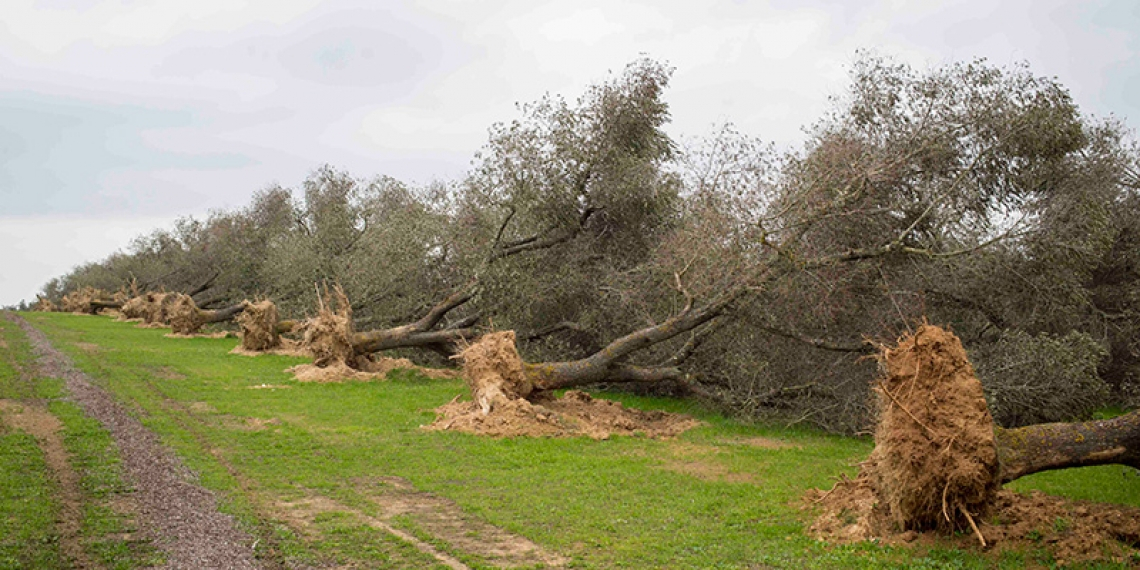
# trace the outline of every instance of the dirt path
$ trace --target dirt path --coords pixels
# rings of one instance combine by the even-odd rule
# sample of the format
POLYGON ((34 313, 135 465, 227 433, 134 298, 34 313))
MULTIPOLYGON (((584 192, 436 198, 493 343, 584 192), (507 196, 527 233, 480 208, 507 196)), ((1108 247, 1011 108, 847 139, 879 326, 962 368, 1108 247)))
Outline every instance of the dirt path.
POLYGON ((139 508, 140 522, 146 534, 154 538, 154 545, 167 553, 166 569, 194 569, 223 568, 236 570, 261 568, 252 551, 253 538, 238 529, 232 517, 218 512, 213 494, 195 482, 195 477, 172 452, 163 446, 158 437, 133 417, 108 394, 93 384, 87 376, 74 368, 69 359, 50 344, 45 335, 17 315, 6 313, 6 317, 16 323, 25 331, 39 359, 38 364, 44 374, 63 379, 72 399, 91 417, 101 422, 110 433, 119 449, 127 481, 133 485, 139 508))
MULTIPOLYGON (((10 427, 20 430, 34 437, 44 454, 45 461, 57 485, 60 508, 57 530, 60 538, 60 547, 65 557, 73 563, 76 568, 95 568, 84 552, 80 539, 80 533, 83 514, 82 510, 83 496, 78 475, 71 467, 65 447, 59 433, 62 426, 58 419, 39 403, 0 400, 0 419, 10 427)), ((21 369, 21 375, 28 372, 21 369)))

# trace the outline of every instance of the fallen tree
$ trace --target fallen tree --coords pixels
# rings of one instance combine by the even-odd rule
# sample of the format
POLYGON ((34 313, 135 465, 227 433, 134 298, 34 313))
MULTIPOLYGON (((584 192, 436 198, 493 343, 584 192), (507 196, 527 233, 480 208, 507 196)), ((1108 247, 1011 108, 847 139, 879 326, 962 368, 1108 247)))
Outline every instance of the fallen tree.
POLYGON ((314 365, 322 368, 334 364, 342 364, 350 368, 362 369, 369 354, 397 348, 426 348, 453 355, 458 344, 476 336, 478 332, 472 326, 477 317, 471 317, 436 329, 448 312, 469 301, 475 295, 475 284, 472 283, 434 306, 420 319, 412 323, 391 328, 361 332, 355 332, 350 301, 338 284, 318 299, 318 314, 304 325, 303 345, 314 355, 314 365))
POLYGON ((1005 511, 1024 503, 1022 496, 1001 491, 1002 484, 1039 471, 1116 463, 1140 469, 1140 409, 1112 420, 1067 424, 1044 424, 1006 430, 994 426, 979 382, 957 336, 932 325, 923 325, 892 348, 885 348, 879 356, 885 373, 875 386, 879 407, 874 449, 855 480, 845 479, 816 501, 824 504, 824 513, 812 529, 823 537, 839 539, 888 538, 903 532, 935 530, 945 534, 962 531, 972 534, 983 546, 1000 534, 992 520, 1005 518, 1005 511))
POLYGON ((167 309, 167 315, 173 334, 186 335, 197 334, 205 324, 223 322, 232 320, 246 308, 245 302, 216 310, 201 310, 190 295, 175 293, 169 295, 173 298, 167 309))

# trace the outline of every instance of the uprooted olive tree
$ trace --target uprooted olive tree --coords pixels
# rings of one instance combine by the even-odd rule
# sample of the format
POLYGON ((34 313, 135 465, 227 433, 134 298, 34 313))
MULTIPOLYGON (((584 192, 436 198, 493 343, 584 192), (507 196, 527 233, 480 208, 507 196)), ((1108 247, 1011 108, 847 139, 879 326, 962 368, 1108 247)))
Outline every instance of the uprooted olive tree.
POLYGON ((820 499, 825 502, 824 526, 834 521, 838 509, 855 509, 842 518, 859 539, 905 531, 966 531, 974 534, 982 545, 986 544, 983 527, 997 508, 1001 485, 1037 471, 1117 463, 1140 469, 1140 410, 1112 419, 1080 423, 1053 423, 1006 429, 995 426, 980 384, 959 337, 939 327, 924 324, 878 354, 883 373, 875 384, 878 411, 875 432, 875 447, 868 459, 861 464, 858 479, 842 481, 820 499))

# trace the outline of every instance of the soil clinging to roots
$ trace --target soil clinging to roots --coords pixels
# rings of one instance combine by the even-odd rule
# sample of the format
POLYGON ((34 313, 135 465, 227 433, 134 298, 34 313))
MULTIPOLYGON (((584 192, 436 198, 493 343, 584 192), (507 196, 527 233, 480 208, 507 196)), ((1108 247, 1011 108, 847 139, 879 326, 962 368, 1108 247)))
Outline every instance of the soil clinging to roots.
POLYGON ((337 284, 331 292, 326 289, 327 300, 319 299, 318 314, 305 324, 302 344, 313 354, 315 366, 323 368, 333 365, 341 365, 358 370, 356 355, 351 342, 355 332, 353 324, 351 305, 341 287, 337 284))
POLYGON ((235 318, 242 331, 242 339, 241 346, 244 350, 254 352, 262 352, 276 348, 282 344, 277 327, 279 319, 278 311, 275 304, 268 299, 257 302, 244 301, 243 306, 244 310, 235 318))
POLYGON ((205 323, 201 312, 192 298, 188 295, 180 293, 171 293, 167 296, 172 299, 167 305, 167 317, 174 335, 192 335, 198 332, 205 323))
POLYGON ((426 430, 452 430, 494 437, 568 437, 584 435, 596 439, 606 439, 613 435, 641 435, 658 438, 672 437, 701 424, 697 420, 688 416, 658 411, 645 411, 628 408, 617 402, 593 398, 585 392, 571 390, 558 399, 548 393, 534 391, 533 385, 524 372, 523 362, 517 351, 513 330, 486 334, 456 356, 463 362, 463 376, 472 393, 473 401, 462 401, 458 398, 436 409, 437 419, 426 430))
POLYGON ((913 334, 902 339, 896 348, 886 350, 880 355, 887 372, 874 389, 879 397, 879 419, 875 437, 876 445, 868 466, 879 497, 894 523, 903 530, 972 530, 977 517, 985 515, 1000 485, 997 449, 994 437, 994 426, 982 389, 960 341, 954 334, 934 326, 923 325, 913 334))
POLYGON ((810 530, 818 538, 840 542, 880 539, 889 543, 910 542, 929 530, 948 540, 958 530, 960 539, 990 548, 997 543, 1018 548, 1047 546, 1054 555, 1069 562, 1135 554, 1140 541, 1140 509, 1113 505, 1099 505, 1040 495, 1027 496, 1000 489, 1000 468, 992 418, 985 403, 983 392, 959 339, 953 333, 925 324, 879 355, 886 373, 875 388, 880 403, 874 449, 855 479, 842 478, 831 491, 810 493, 811 504, 823 510, 810 530), (1072 523, 1061 533, 1048 529, 1059 517, 1072 523), (1102 521, 1132 521, 1106 524, 1102 521))
POLYGON ((141 320, 146 316, 147 312, 148 301, 146 295, 138 295, 127 300, 120 309, 120 320, 141 320))

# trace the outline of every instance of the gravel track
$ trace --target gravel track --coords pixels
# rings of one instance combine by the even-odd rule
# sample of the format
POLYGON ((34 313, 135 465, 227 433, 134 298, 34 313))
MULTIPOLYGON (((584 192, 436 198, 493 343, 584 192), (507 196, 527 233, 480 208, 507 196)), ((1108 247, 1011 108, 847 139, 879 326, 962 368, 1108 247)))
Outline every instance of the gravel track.
POLYGON ((75 368, 69 358, 52 346, 44 334, 14 313, 4 314, 24 330, 39 358, 38 365, 45 375, 64 379, 71 399, 109 431, 118 448, 127 483, 133 487, 139 510, 139 522, 145 536, 153 539, 155 546, 167 553, 167 563, 160 568, 183 570, 217 569, 238 570, 263 568, 253 556, 254 538, 238 529, 232 516, 218 512, 214 494, 196 483, 196 476, 149 430, 133 417, 106 392, 94 384, 89 377, 75 368))

